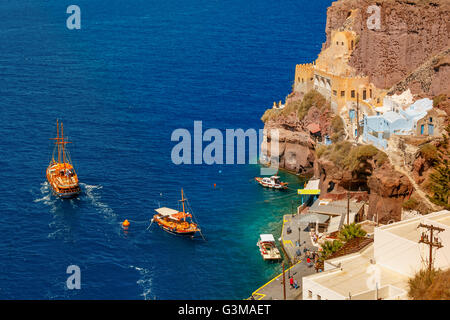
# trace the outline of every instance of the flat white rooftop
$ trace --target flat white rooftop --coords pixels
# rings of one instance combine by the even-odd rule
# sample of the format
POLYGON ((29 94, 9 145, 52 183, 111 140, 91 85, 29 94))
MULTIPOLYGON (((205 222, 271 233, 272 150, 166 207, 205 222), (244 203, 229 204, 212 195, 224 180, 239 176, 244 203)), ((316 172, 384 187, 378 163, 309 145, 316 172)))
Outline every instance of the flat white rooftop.
POLYGON ((444 228, 450 228, 450 211, 446 210, 436 212, 421 216, 398 222, 390 225, 386 225, 378 228, 389 232, 405 239, 417 242, 419 241, 421 234, 421 229, 417 228, 420 223, 434 222, 440 224, 444 228))
POLYGON ((374 290, 374 283, 372 280, 375 271, 379 276, 379 288, 390 286, 400 289, 399 291, 407 292, 407 287, 408 277, 404 275, 383 267, 379 265, 370 263, 373 258, 373 244, 372 244, 362 252, 333 259, 326 261, 335 265, 341 264, 341 268, 331 269, 331 270, 305 277, 316 285, 318 285, 333 291, 345 297, 360 295, 374 290))

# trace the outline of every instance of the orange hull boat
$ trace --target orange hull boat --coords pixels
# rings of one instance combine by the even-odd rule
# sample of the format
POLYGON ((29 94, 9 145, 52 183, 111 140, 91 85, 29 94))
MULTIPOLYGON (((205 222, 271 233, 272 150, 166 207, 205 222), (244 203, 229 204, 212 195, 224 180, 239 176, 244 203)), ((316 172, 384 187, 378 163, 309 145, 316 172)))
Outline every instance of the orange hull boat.
POLYGON ((182 199, 181 201, 183 205, 183 211, 180 211, 165 207, 154 209, 158 213, 153 217, 152 222, 156 222, 160 228, 169 233, 177 235, 191 236, 193 237, 196 233, 201 231, 197 224, 192 221, 192 215, 185 211, 185 207, 184 203, 186 200, 183 194, 183 189, 182 192, 182 199))
POLYGON ((52 140, 55 140, 55 149, 53 153, 51 162, 47 168, 46 173, 47 180, 55 194, 62 198, 71 198, 76 196, 81 192, 77 175, 68 155, 65 145, 70 142, 64 140, 63 131, 63 125, 61 122, 61 138, 59 135, 59 125, 57 121, 57 137, 52 140), (57 153, 57 157, 55 160, 55 153, 57 153))

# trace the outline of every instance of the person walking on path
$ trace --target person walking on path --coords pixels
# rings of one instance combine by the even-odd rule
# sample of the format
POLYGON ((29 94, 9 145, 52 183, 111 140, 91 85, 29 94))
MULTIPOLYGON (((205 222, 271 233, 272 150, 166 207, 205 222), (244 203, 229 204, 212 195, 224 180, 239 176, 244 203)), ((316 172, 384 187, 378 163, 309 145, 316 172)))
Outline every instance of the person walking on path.
POLYGON ((290 278, 290 284, 291 288, 294 288, 294 280, 292 275, 290 278))

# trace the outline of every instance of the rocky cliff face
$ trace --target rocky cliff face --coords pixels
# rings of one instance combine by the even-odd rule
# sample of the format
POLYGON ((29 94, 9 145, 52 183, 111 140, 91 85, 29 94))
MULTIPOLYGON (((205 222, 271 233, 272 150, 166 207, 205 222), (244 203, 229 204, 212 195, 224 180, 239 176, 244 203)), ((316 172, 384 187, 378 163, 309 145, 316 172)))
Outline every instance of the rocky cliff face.
POLYGON ((417 74, 409 79, 408 84, 414 94, 436 95, 450 90, 450 76, 449 53, 448 49, 450 44, 450 1, 446 0, 341 0, 333 3, 327 11, 327 23, 326 27, 327 41, 323 46, 328 47, 331 37, 331 31, 336 29, 345 28, 355 31, 359 38, 349 62, 359 74, 369 76, 371 81, 378 87, 388 89, 402 81, 416 70, 417 74), (367 12, 368 6, 377 5, 380 9, 380 29, 368 29, 367 22, 374 12, 367 12), (421 66, 428 60, 430 60, 429 66, 421 66), (427 70, 418 70, 420 66, 427 70), (441 58, 432 60, 436 56, 441 58), (353 15, 349 18, 352 11, 353 15))
POLYGON ((411 195, 413 188, 407 177, 397 172, 387 163, 380 167, 372 166, 368 175, 356 177, 351 171, 340 168, 336 164, 329 160, 321 158, 316 160, 315 165, 315 176, 320 177, 320 184, 321 194, 332 193, 342 193, 348 190, 355 191, 367 191, 369 206, 367 215, 367 219, 374 220, 378 219, 379 222, 384 224, 392 220, 397 221, 401 220, 402 203, 411 195))
MULTIPOLYGON (((268 135, 267 142, 267 153, 270 158, 270 154, 272 139, 270 129, 277 129, 279 136, 279 164, 281 168, 306 176, 312 176, 313 172, 314 164, 316 157, 315 153, 316 141, 312 138, 306 127, 313 122, 319 124, 322 135, 331 134, 331 129, 330 127, 332 114, 330 110, 321 110, 313 105, 302 120, 299 120, 297 114, 293 112, 287 115, 277 117, 266 121, 265 126, 268 135)), ((291 96, 287 99, 287 103, 301 99, 301 97, 291 96)))
MULTIPOLYGON (((338 0, 327 10, 326 41, 322 48, 330 46, 332 30, 351 30, 357 33, 357 42, 349 62, 359 75, 368 76, 377 87, 390 89, 391 93, 400 93, 409 88, 413 94, 430 97, 443 93, 449 95, 450 89, 450 0, 338 0), (367 7, 377 5, 381 10, 381 22, 379 30, 370 30, 367 26, 367 19, 374 13, 367 13, 367 7)), ((413 188, 408 178, 395 170, 387 160, 385 164, 372 166, 369 173, 357 177, 350 171, 323 157, 319 158, 316 149, 317 145, 306 126, 311 123, 319 123, 322 136, 333 134, 331 120, 335 116, 330 112, 312 107, 303 120, 299 121, 296 113, 266 121, 265 129, 277 128, 280 133, 280 167, 306 175, 313 175, 321 180, 320 185, 322 195, 328 192, 339 193, 348 190, 362 190, 368 193, 369 206, 368 219, 377 218, 380 223, 400 220, 403 202, 411 196, 413 188)), ((429 169, 419 157, 415 164, 415 179, 424 181, 423 172, 429 169)), ((303 98, 291 93, 287 101, 303 98)))

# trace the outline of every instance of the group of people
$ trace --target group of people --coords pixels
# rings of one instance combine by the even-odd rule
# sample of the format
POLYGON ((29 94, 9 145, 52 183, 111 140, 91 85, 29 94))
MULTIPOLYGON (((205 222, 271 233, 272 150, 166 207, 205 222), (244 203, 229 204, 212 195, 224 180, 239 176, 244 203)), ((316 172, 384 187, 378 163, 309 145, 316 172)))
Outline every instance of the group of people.
POLYGON ((312 267, 314 265, 316 272, 320 272, 323 270, 320 268, 319 259, 319 253, 314 251, 312 252, 308 251, 307 250, 305 254, 306 258, 306 262, 308 267, 312 267))

